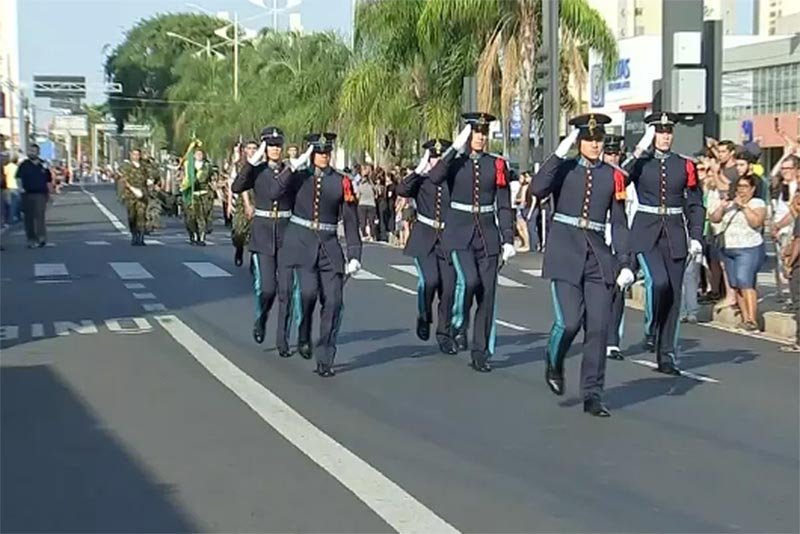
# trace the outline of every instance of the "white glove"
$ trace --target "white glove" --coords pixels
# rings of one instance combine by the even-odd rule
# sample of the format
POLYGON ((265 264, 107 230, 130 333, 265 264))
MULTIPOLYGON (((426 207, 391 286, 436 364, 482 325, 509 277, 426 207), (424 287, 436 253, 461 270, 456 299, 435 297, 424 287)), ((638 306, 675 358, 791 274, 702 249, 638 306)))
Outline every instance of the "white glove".
POLYGON ((292 171, 296 171, 300 168, 305 166, 309 163, 311 155, 314 149, 313 145, 309 145, 306 151, 297 158, 292 158, 289 160, 289 164, 292 170, 292 171))
POLYGON ((640 153, 648 150, 653 141, 655 137, 655 126, 651 125, 646 128, 646 130, 644 134, 636 146, 636 151, 640 153))
POLYGON ((152 178, 148 178, 146 181, 146 183, 148 186, 152 186, 154 184, 154 180, 152 178))
POLYGON ((459 152, 462 152, 466 146, 472 131, 471 124, 467 124, 461 131, 455 139, 452 145, 453 149, 459 152))
POLYGON ((265 153, 266 149, 266 142, 262 141, 257 150, 250 159, 249 157, 247 162, 254 166, 260 163, 265 153))
POLYGON ((516 251, 513 245, 507 243, 502 245, 502 251, 501 258, 503 263, 505 263, 514 256, 516 255, 516 251))
POLYGON ((616 283, 621 290, 627 289, 630 285, 634 283, 635 279, 633 272, 628 268, 623 268, 620 272, 616 280, 616 283))
POLYGON ((356 259, 351 259, 348 263, 345 268, 345 275, 353 275, 361 269, 361 263, 356 259))
POLYGON ((689 254, 696 257, 702 255, 703 251, 703 245, 697 239, 691 239, 689 246, 689 254))
POLYGON ((577 140, 579 132, 579 128, 574 128, 570 133, 565 139, 561 141, 554 153, 557 157, 563 159, 577 140))
POLYGON ((427 169, 430 157, 430 150, 426 149, 423 155, 414 171, 418 175, 423 174, 427 169))
POLYGON ((128 185, 129 190, 133 193, 136 198, 139 199, 143 198, 143 193, 141 189, 134 186, 128 185))

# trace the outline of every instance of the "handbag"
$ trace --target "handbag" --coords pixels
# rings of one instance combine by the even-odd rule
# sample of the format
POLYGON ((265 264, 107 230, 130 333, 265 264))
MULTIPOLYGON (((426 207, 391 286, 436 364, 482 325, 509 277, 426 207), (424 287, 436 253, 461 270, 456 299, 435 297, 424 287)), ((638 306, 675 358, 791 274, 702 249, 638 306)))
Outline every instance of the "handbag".
POLYGON ((726 245, 725 240, 725 233, 732 222, 737 215, 741 210, 739 207, 734 214, 725 225, 720 232, 712 237, 712 243, 716 248, 716 249, 721 251, 724 250, 726 245))

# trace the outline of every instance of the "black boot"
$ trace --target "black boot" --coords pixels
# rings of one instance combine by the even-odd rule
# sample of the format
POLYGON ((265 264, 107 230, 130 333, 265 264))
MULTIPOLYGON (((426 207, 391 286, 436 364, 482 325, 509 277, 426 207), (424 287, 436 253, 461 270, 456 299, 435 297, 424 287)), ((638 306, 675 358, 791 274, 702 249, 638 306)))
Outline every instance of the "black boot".
POLYGON ((292 356, 293 352, 287 347, 279 347, 278 349, 278 353, 281 358, 288 358, 292 356))
POLYGON ((312 357, 312 348, 310 343, 298 343, 298 352, 303 359, 310 360, 312 357))
POLYGON ((584 412, 596 417, 610 417, 610 412, 603 403, 599 397, 594 395, 586 398, 583 405, 584 412))
POLYGON ((649 334, 645 336, 643 344, 644 349, 649 352, 653 353, 656 349, 656 336, 649 334))
POLYGON ((454 340, 459 351, 463 351, 467 350, 468 346, 467 337, 466 331, 457 331, 454 337, 454 340))
POLYGON ((326 378, 335 376, 335 372, 330 364, 319 362, 318 361, 315 372, 321 377, 326 378))
POLYGON ((555 363, 555 365, 550 362, 552 361, 548 350, 546 353, 546 382, 550 390, 556 395, 561 396, 564 394, 564 385, 563 360, 555 363))
POLYGON ((265 336, 265 329, 267 318, 266 314, 262 314, 261 316, 257 318, 254 324, 253 331, 253 337, 255 341, 259 344, 263 343, 265 336))
POLYGON ((138 235, 136 231, 134 230, 130 230, 131 236, 131 246, 138 246, 138 235))
POLYGON ((416 333, 419 339, 426 341, 430 338, 430 323, 422 318, 417 318, 416 333))
POLYGON ((653 371, 672 376, 680 376, 681 372, 676 363, 676 357, 674 353, 667 353, 663 354, 659 354, 657 359, 658 365, 653 371))
POLYGON ((206 246, 205 237, 205 233, 199 233, 197 243, 198 246, 206 246))
POLYGON ((458 350, 454 340, 450 336, 442 334, 437 334, 437 341, 439 349, 442 353, 450 355, 454 355, 458 353, 458 350))
POLYGON ((607 358, 610 359, 620 361, 624 360, 624 356, 619 349, 620 348, 615 347, 611 347, 608 351, 607 358))
POLYGON ((141 232, 139 232, 139 246, 146 246, 145 239, 145 233, 141 232))
POLYGON ((190 232, 189 235, 189 239, 190 245, 194 245, 193 246, 197 244, 197 240, 196 235, 194 232, 190 232))
POLYGON ((243 261, 243 247, 241 246, 236 246, 235 251, 234 262, 235 266, 239 267, 242 265, 243 261))
POLYGON ((486 354, 472 354, 470 365, 474 371, 484 373, 489 373, 492 369, 490 365, 487 360, 488 359, 486 354))

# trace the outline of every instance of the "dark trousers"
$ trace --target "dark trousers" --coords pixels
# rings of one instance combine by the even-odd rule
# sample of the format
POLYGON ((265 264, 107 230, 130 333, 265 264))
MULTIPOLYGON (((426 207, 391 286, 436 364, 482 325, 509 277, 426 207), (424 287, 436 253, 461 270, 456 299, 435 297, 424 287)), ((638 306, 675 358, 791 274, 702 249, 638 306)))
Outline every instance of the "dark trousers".
POLYGON ((437 316, 438 322, 436 331, 437 337, 442 336, 449 337, 451 333, 451 314, 453 303, 453 294, 455 286, 455 271, 444 252, 437 246, 427 255, 423 257, 415 257, 415 263, 418 274, 417 299, 418 317, 430 324, 433 320, 432 312, 434 296, 438 295, 438 303, 437 316))
POLYGON ((498 271, 498 255, 487 255, 480 240, 474 240, 469 249, 451 251, 451 259, 456 275, 456 280, 453 306, 452 325, 454 332, 465 331, 469 328, 469 319, 473 298, 478 305, 473 320, 472 360, 483 363, 494 354, 495 346, 495 302, 498 271))
POLYGON ((645 306, 645 334, 656 336, 657 357, 659 362, 675 352, 678 335, 678 324, 682 291, 682 285, 685 268, 685 259, 672 259, 667 238, 661 237, 650 251, 637 254, 637 258, 642 268, 645 278, 646 299, 645 306))
POLYGON ((610 322, 608 326, 607 339, 607 347, 615 347, 619 349, 624 328, 625 292, 614 285, 611 306, 611 313, 610 322))
POLYGON ((708 265, 708 285, 710 286, 709 293, 715 297, 722 298, 725 296, 725 288, 724 277, 722 269, 722 260, 721 251, 712 243, 710 243, 711 239, 709 239, 709 243, 706 247, 706 254, 708 265))
POLYGON ((800 262, 792 268, 790 283, 790 293, 796 321, 796 332, 795 343, 800 345, 800 262))
MULTIPOLYGON (((274 255, 256 252, 251 252, 251 270, 253 277, 253 282, 255 299, 256 319, 266 324, 268 316, 280 289, 284 289, 287 295, 291 286, 291 269, 278 268, 278 258, 274 255)), ((289 325, 291 306, 289 297, 279 298, 276 331, 276 345, 278 349, 288 351, 289 345, 289 325)))
POLYGON ((23 197, 24 222, 27 239, 29 244, 46 242, 47 234, 46 230, 45 217, 46 208, 48 197, 48 193, 25 193, 23 197))
POLYGON ((555 367, 561 366, 578 331, 583 327, 584 331, 583 356, 581 368, 581 392, 584 398, 601 395, 603 390, 606 361, 606 348, 608 321, 608 314, 612 304, 613 286, 607 285, 603 279, 601 269, 594 254, 588 251, 584 267, 583 278, 577 286, 562 280, 551 280, 551 292, 555 317, 555 321, 551 330, 547 349, 551 364, 555 367))
POLYGON ((377 240, 376 211, 375 206, 363 206, 359 206, 358 209, 362 235, 367 236, 367 228, 369 228, 369 234, 372 239, 377 240))
POLYGON ((320 253, 316 265, 294 267, 292 271, 292 288, 293 310, 296 315, 295 320, 299 326, 298 344, 306 344, 311 343, 312 319, 318 296, 321 306, 320 317, 319 338, 314 352, 318 363, 333 364, 336 352, 336 342, 343 312, 343 275, 335 271, 326 254, 320 253))

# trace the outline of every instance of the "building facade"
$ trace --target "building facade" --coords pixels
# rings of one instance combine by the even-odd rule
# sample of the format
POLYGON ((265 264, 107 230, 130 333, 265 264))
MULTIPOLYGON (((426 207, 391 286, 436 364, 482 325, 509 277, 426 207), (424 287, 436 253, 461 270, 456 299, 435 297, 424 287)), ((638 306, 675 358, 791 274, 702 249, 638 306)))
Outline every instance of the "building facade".
MULTIPOLYGON (((759 35, 776 35, 797 33, 800 29, 796 26, 793 27, 783 22, 786 18, 794 15, 800 13, 800 0, 756 0, 756 23, 759 35)), ((797 16, 793 18, 797 21, 797 16)))
POLYGON ((19 52, 17 0, 0 0, 0 137, 0 149, 5 150, 21 147, 23 143, 21 137, 22 125, 20 99, 21 95, 19 67, 19 52))

